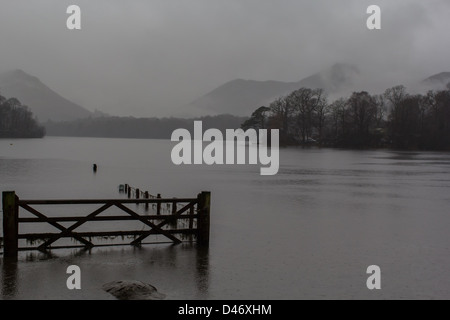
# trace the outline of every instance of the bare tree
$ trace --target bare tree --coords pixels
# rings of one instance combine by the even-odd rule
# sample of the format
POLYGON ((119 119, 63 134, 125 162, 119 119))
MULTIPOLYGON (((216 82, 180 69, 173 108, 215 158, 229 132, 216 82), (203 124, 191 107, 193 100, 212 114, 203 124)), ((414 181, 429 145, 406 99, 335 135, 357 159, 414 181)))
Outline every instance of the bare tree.
POLYGON ((14 98, 8 99, 0 96, 0 137, 19 137, 23 138, 42 137, 45 133, 44 128, 38 125, 37 121, 34 119, 32 114, 27 107, 22 105, 19 100, 14 98))
POLYGON ((317 90, 316 91, 316 104, 314 113, 315 117, 315 127, 317 128, 319 140, 319 143, 322 143, 323 138, 323 134, 325 123, 330 111, 330 108, 325 94, 323 89, 319 89, 317 90))
POLYGON ((377 105, 376 124, 377 128, 381 128, 383 124, 387 119, 388 107, 386 99, 387 98, 383 95, 375 95, 374 98, 377 105))
POLYGON ((267 118, 266 113, 270 111, 270 108, 263 106, 253 112, 251 117, 240 126, 244 130, 250 129, 250 128, 258 130, 259 129, 265 129, 267 125, 267 118))
POLYGON ((385 91, 384 96, 390 103, 393 110, 395 113, 395 110, 408 95, 404 86, 400 85, 401 86, 396 86, 388 89, 385 91))
POLYGON ((287 98, 293 106, 295 114, 297 129, 300 132, 301 140, 304 143, 308 141, 312 134, 313 123, 314 119, 314 115, 317 110, 318 106, 323 103, 323 89, 317 89, 315 90, 307 88, 301 88, 291 93, 287 98))
POLYGON ((376 120, 377 110, 377 105, 375 100, 369 93, 362 91, 364 92, 356 92, 349 98, 348 103, 350 110, 350 117, 352 121, 352 134, 355 146, 361 147, 370 143, 370 131, 374 129, 376 120))
POLYGON ((280 129, 280 138, 282 143, 286 143, 288 140, 290 129, 290 118, 292 117, 293 109, 292 105, 289 100, 285 97, 280 97, 271 103, 269 108, 272 114, 271 127, 280 129))

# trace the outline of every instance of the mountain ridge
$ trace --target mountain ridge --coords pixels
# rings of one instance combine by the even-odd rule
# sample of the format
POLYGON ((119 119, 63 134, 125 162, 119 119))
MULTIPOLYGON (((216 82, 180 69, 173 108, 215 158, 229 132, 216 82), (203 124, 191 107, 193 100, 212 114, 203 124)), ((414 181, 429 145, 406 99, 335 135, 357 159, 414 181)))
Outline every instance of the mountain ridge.
POLYGON ((280 96, 286 95, 293 91, 302 87, 307 87, 313 89, 322 88, 327 92, 333 94, 353 84, 356 77, 360 74, 359 70, 356 66, 342 63, 337 63, 331 67, 302 79, 296 82, 286 82, 271 80, 262 81, 237 79, 228 82, 211 91, 203 96, 192 102, 190 106, 207 111, 222 113, 227 112, 241 116, 250 114, 255 109, 259 106, 268 104, 280 96))
POLYGON ((436 74, 429 77, 422 81, 423 83, 430 84, 439 84, 448 85, 446 84, 450 83, 450 72, 442 72, 437 74, 436 74))
MULTIPOLYGON (((231 113, 240 116, 250 115, 255 109, 263 105, 267 106, 276 99, 303 87, 314 89, 321 88, 333 99, 340 97, 344 97, 353 92, 361 90, 371 91, 371 88, 361 88, 360 82, 362 74, 357 66, 351 64, 337 63, 332 66, 296 82, 286 82, 271 80, 261 81, 237 79, 228 82, 220 86, 190 103, 188 107, 205 112, 214 112, 218 114, 225 113, 231 113)), ((420 91, 435 90, 441 90, 446 89, 450 79, 450 72, 441 72, 422 80, 418 79, 413 81, 413 86, 420 91)))
POLYGON ((0 92, 5 96, 9 98, 17 98, 23 105, 27 105, 41 123, 49 120, 56 121, 63 121, 74 120, 91 116, 92 112, 78 105, 63 97, 43 83, 40 79, 27 73, 20 69, 15 69, 4 72, 0 74, 0 92))
MULTIPOLYGON (((338 63, 330 67, 296 82, 287 82, 272 80, 259 81, 240 78, 227 82, 192 102, 189 106, 202 111, 204 115, 232 114, 236 116, 248 116, 257 108, 263 105, 267 106, 276 99, 302 87, 313 88, 311 89, 321 88, 334 99, 337 94, 346 95, 354 91, 356 83, 361 74, 357 66, 348 64, 338 63)), ((7 98, 17 98, 23 105, 27 105, 41 123, 49 121, 71 121, 84 118, 109 116, 99 111, 92 112, 74 103, 58 94, 46 85, 38 78, 18 69, 0 73, 0 93, 7 98)), ((416 81, 423 90, 428 89, 440 90, 445 89, 450 80, 450 72, 440 72, 421 81, 416 81)), ((365 91, 371 91, 368 87, 365 91)))

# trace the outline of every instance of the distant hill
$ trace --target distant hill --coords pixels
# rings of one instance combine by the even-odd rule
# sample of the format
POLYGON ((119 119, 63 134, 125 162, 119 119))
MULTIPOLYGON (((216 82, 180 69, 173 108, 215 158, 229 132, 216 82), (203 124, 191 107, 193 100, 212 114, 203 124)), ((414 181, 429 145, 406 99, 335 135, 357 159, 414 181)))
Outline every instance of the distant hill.
POLYGON ((68 121, 91 116, 91 112, 84 108, 64 98, 52 90, 44 84, 37 78, 32 76, 21 70, 14 70, 0 74, 0 92, 3 96, 10 97, 14 97, 20 100, 23 104, 28 106, 41 123, 51 120, 56 121, 68 121))
POLYGON ((229 113, 241 116, 249 115, 257 108, 263 105, 267 105, 278 97, 282 96, 302 87, 313 88, 323 88, 327 93, 332 94, 337 93, 352 86, 360 72, 356 66, 345 64, 336 64, 331 67, 297 82, 261 81, 245 80, 239 79, 231 81, 219 87, 202 97, 191 103, 191 106, 210 112, 221 113, 229 113))

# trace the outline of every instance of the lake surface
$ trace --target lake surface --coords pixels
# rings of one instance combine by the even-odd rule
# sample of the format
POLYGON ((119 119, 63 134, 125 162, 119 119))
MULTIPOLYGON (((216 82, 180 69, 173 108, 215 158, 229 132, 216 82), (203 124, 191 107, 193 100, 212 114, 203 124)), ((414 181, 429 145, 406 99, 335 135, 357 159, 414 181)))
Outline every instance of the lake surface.
MULTIPOLYGON (((211 224, 211 241, 209 250, 201 250, 189 242, 174 246, 166 244, 148 245, 141 248, 125 247, 96 248, 89 252, 74 250, 54 250, 51 257, 34 251, 20 253, 18 263, 7 262, 0 256, 0 286, 2 299, 114 299, 101 289, 102 284, 115 280, 138 280, 152 284, 171 299, 450 299, 450 278, 448 274, 450 259, 450 153, 425 152, 359 151, 289 148, 280 150, 280 170, 277 176, 259 176, 259 166, 174 166, 169 155, 174 143, 162 140, 142 140, 47 137, 41 140, 0 140, 0 191, 13 190, 23 199, 100 198, 119 198, 117 186, 126 183, 165 197, 194 197, 201 191, 212 191, 211 224), (80 266, 82 274, 82 290, 71 291, 66 288, 66 268, 73 264, 80 266), (382 274, 382 290, 372 292, 366 288, 367 268, 370 264, 380 266, 382 274), (98 164, 99 170, 94 176, 92 163, 98 164)), ((73 212, 59 212, 69 215, 73 212)))

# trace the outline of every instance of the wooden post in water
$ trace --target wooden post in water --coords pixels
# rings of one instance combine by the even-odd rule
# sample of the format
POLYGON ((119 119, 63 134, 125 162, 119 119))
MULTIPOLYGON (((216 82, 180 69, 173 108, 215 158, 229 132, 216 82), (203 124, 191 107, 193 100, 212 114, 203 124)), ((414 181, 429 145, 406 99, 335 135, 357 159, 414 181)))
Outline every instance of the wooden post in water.
POLYGON ((19 200, 14 191, 10 192, 2 192, 3 214, 3 224, 4 246, 4 257, 18 257, 18 217, 19 205, 18 207, 19 200))
POLYGON ((127 194, 129 200, 131 197, 131 188, 132 187, 128 186, 128 193, 127 194))
MULTIPOLYGON (((160 215, 161 213, 161 204, 159 201, 157 204, 157 215, 160 215)), ((157 194, 157 198, 159 199, 161 198, 161 194, 157 194)))
MULTIPOLYGON (((189 214, 190 218, 189 219, 189 230, 192 230, 194 226, 194 217, 193 217, 195 212, 195 210, 193 205, 190 209, 189 214)), ((192 234, 191 232, 189 237, 190 241, 192 241, 192 234)))
MULTIPOLYGON (((140 189, 137 188, 135 191, 135 197, 138 201, 140 198, 140 189)), ((139 206, 139 203, 136 203, 136 206, 139 206)))
MULTIPOLYGON (((149 192, 147 191, 145 191, 144 196, 145 199, 149 199, 149 192)), ((149 209, 149 203, 146 203, 145 206, 145 211, 148 211, 149 209)))
POLYGON ((198 195, 198 208, 197 231, 197 242, 200 246, 209 247, 210 229, 210 215, 211 193, 204 191, 198 195))
MULTIPOLYGON (((174 201, 172 203, 172 215, 176 215, 177 211, 177 203, 178 202, 174 201)), ((173 223, 172 221, 171 225, 173 228, 177 229, 178 221, 179 220, 173 220, 173 223)))

